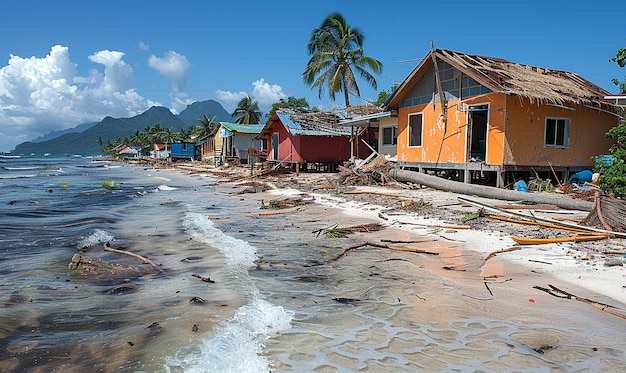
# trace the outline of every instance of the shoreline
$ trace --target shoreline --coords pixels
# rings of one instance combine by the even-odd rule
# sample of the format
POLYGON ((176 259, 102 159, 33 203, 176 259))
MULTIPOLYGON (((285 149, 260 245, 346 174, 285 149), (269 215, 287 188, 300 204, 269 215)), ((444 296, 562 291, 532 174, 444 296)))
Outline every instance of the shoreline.
MULTIPOLYGON (((287 309, 295 315, 290 327, 267 341, 265 353, 276 371, 293 371, 294 367, 311 370, 328 362, 352 370, 368 367, 385 370, 373 356, 386 356, 391 359, 407 360, 407 366, 425 372, 453 366, 477 369, 535 371, 550 366, 562 371, 605 367, 604 371, 623 371, 626 351, 614 344, 626 335, 626 310, 623 266, 605 267, 602 252, 610 247, 623 248, 623 239, 526 246, 514 251, 501 251, 515 246, 511 234, 552 234, 539 229, 483 217, 464 223, 459 221, 465 214, 476 212, 476 208, 459 203, 456 194, 429 189, 399 189, 377 186, 341 186, 336 183, 337 174, 266 175, 261 178, 241 177, 249 170, 231 170, 222 177, 209 170, 206 174, 216 178, 215 193, 241 201, 256 221, 249 229, 253 237, 256 224, 262 224, 261 230, 278 229, 291 236, 288 247, 282 242, 275 249, 271 236, 255 244, 259 248, 257 266, 249 269, 261 294, 270 303, 287 309), (351 227, 379 223, 383 229, 355 232, 344 238, 314 235, 320 228, 351 227), (261 209, 262 203, 307 201, 293 204, 283 209, 261 209), (551 286, 576 296, 565 298, 543 291, 551 286), (402 204, 408 200, 425 201, 419 209, 407 209, 402 204), (406 244, 379 246, 384 240, 410 242, 406 244), (396 251, 396 247, 411 247, 425 252, 396 251), (348 359, 354 348, 359 351, 357 360, 348 359), (338 354, 328 352, 337 346, 346 351, 338 354), (274 281, 281 281, 280 290, 273 288, 274 281), (368 191, 373 193, 344 193, 347 191, 368 191), (451 228, 469 224, 469 229, 451 228), (465 361, 465 353, 474 358, 465 361)), ((202 170, 177 169, 183 174, 203 174, 202 170)))
MULTIPOLYGON (((243 167, 231 167, 220 169, 198 163, 182 163, 164 166, 159 169, 172 169, 189 174, 205 173, 218 178, 219 191, 228 195, 238 188, 242 198, 259 200, 281 199, 304 195, 314 199, 315 203, 325 207, 339 209, 347 216, 365 218, 405 232, 409 235, 434 237, 439 241, 457 245, 460 252, 471 252, 482 259, 483 281, 498 281, 507 276, 508 265, 521 267, 511 271, 547 275, 555 282, 554 286, 580 297, 588 298, 617 307, 626 315, 626 256, 607 252, 626 253, 626 239, 610 238, 598 241, 556 243, 537 245, 518 245, 510 238, 527 234, 549 236, 558 232, 549 228, 533 228, 513 223, 501 222, 485 217, 466 223, 460 221, 462 215, 476 212, 476 207, 464 205, 457 199, 458 194, 430 189, 401 189, 384 186, 339 186, 336 181, 337 173, 312 173, 269 175, 250 177, 250 169, 243 167), (421 210, 402 210, 403 201, 424 202, 428 207, 421 210), (454 229, 457 225, 463 227, 467 223, 470 229, 454 229), (346 195, 347 190, 363 192, 346 195)), ((501 206, 505 201, 468 196, 482 202, 501 206)), ((579 211, 566 211, 568 217, 584 218, 588 213, 579 211)), ((545 210, 537 213, 547 216, 557 216, 565 211, 545 210)), ((449 276, 458 264, 446 264, 448 269, 442 275, 449 276)), ((548 284, 535 284, 542 287, 548 284)))

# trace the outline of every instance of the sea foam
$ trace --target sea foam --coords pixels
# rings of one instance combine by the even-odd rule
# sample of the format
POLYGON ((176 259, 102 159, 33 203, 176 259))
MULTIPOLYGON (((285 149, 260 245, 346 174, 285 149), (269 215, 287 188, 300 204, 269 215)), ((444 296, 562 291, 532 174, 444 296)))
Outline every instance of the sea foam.
POLYGON ((255 260, 257 259, 256 248, 245 241, 229 236, 225 235, 222 231, 215 227, 214 223, 205 216, 198 213, 189 213, 184 218, 183 225, 194 240, 206 243, 217 248, 226 257, 227 265, 233 268, 246 268, 254 264, 255 260))
POLYGON ((92 247, 98 245, 98 244, 112 241, 115 238, 111 234, 103 230, 97 229, 95 231, 87 236, 82 238, 77 244, 78 249, 83 249, 88 247, 92 247))
POLYGON ((268 372, 270 364, 267 357, 263 356, 264 341, 291 327, 291 323, 294 313, 262 299, 257 289, 250 281, 247 270, 257 260, 256 249, 245 241, 227 235, 220 230, 204 215, 197 213, 189 213, 184 218, 183 225, 194 240, 206 243, 219 249, 226 258, 226 263, 231 269, 244 275, 245 286, 250 286, 250 294, 248 303, 240 307, 232 318, 224 322, 199 343, 192 343, 178 350, 175 356, 167 359, 165 369, 169 372, 177 372, 181 369, 186 372, 268 372))
POLYGON ((235 373, 269 372, 270 363, 266 357, 262 355, 265 340, 274 336, 282 331, 290 328, 293 313, 262 299, 253 299, 251 302, 239 308, 233 318, 216 330, 213 337, 202 340, 200 344, 190 345, 178 351, 175 357, 167 360, 166 371, 177 371, 181 368, 186 372, 231 372, 235 373))

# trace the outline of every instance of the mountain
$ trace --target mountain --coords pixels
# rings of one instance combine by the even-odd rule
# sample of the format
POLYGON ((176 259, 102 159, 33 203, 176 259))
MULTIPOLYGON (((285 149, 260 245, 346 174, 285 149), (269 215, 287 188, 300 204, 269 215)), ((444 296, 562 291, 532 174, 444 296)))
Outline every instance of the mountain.
POLYGON ((190 127, 201 124, 197 121, 203 119, 203 114, 206 114, 209 119, 215 118, 215 122, 232 122, 233 120, 232 115, 225 110, 221 104, 213 100, 206 100, 208 101, 196 102, 187 106, 178 116, 180 120, 190 127))
POLYGON ((199 124, 198 120, 202 119, 204 113, 210 118, 215 116, 217 121, 232 121, 231 116, 217 101, 210 100, 202 102, 197 102, 190 105, 178 115, 174 115, 170 110, 164 107, 152 107, 140 115, 130 118, 118 118, 106 117, 100 122, 90 126, 80 125, 74 128, 87 128, 81 132, 69 132, 48 140, 36 142, 35 141, 27 142, 17 145, 14 151, 15 154, 28 154, 32 153, 39 154, 50 153, 54 155, 72 154, 93 155, 101 155, 101 148, 97 141, 100 137, 104 142, 108 140, 113 141, 118 138, 125 138, 137 131, 142 131, 147 127, 159 123, 161 127, 169 128, 174 132, 178 132, 182 128, 186 129, 199 124))
POLYGON ((52 131, 47 133, 42 136, 37 137, 36 139, 32 140, 32 142, 40 142, 54 139, 59 137, 67 133, 79 133, 84 131, 98 123, 93 121, 92 123, 88 123, 80 124, 74 127, 58 131, 52 131))

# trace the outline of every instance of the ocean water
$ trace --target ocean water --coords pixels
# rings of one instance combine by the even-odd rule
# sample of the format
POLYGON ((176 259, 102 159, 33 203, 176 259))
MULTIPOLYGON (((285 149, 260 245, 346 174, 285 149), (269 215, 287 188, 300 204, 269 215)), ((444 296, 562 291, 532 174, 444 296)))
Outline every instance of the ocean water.
MULTIPOLYGON (((220 181, 209 175, 189 175, 173 170, 157 170, 136 165, 74 157, 25 157, 0 160, 0 372, 391 372, 470 371, 499 372, 626 372, 625 321, 576 301, 546 302, 550 296, 529 287, 521 292, 506 279, 486 285, 479 271, 459 272, 445 276, 438 272, 446 258, 367 248, 340 255, 352 242, 315 234, 316 229, 328 226, 331 210, 311 210, 306 214, 259 216, 259 201, 240 194, 244 188, 218 193, 220 181), (129 265, 142 271, 120 277, 80 275, 68 268, 75 254, 129 265), (106 247, 146 257, 153 264, 145 264, 137 257, 106 251, 106 247), (103 188, 103 181, 112 181, 116 188, 103 188)), ((448 253, 450 259, 473 263, 482 259, 459 253, 459 243, 432 241, 423 248, 448 253)))
POLYGON ((257 248, 219 229, 209 217, 228 222, 227 230, 242 231, 249 222, 245 216, 229 215, 235 201, 242 206, 242 201, 220 198, 214 191, 215 181, 211 177, 175 179, 178 174, 164 175, 153 169, 112 162, 94 162, 90 159, 74 157, 23 157, 0 159, 0 210, 0 300, 0 371, 46 372, 51 371, 186 371, 221 371, 254 372, 267 371, 269 363, 262 350, 262 341, 289 326, 292 313, 263 299, 247 272, 255 263, 257 248), (75 254, 131 265, 149 266, 132 257, 103 251, 106 243, 112 248, 150 258, 159 268, 153 273, 128 278, 92 277, 77 274, 67 268, 75 254), (105 188, 102 181, 112 181, 117 188, 105 188), (205 282, 192 275, 210 278, 213 282, 205 282))

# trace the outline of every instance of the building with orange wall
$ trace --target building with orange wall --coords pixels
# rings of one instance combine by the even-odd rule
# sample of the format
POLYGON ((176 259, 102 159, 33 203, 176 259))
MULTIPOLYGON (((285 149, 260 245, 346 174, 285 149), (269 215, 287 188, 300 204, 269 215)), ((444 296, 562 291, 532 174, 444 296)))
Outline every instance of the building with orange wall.
POLYGON ((465 54, 446 50, 437 49, 431 51, 403 82, 385 103, 384 108, 398 116, 397 154, 399 167, 433 173, 445 177, 471 183, 482 183, 501 187, 537 175, 566 181, 571 173, 593 168, 596 156, 607 154, 614 141, 605 137, 607 131, 618 124, 620 117, 620 108, 604 98, 610 93, 574 73, 517 64, 502 59, 465 54))

